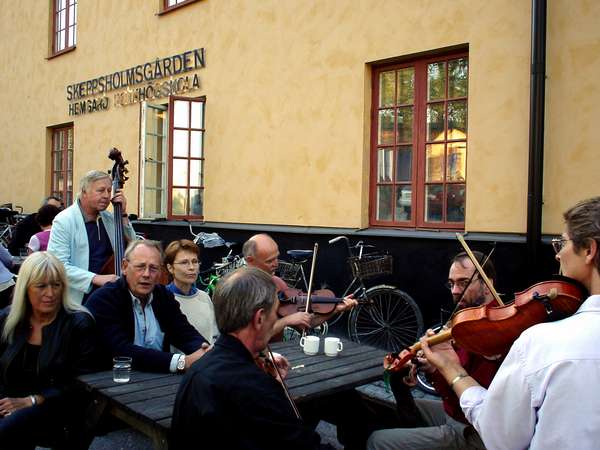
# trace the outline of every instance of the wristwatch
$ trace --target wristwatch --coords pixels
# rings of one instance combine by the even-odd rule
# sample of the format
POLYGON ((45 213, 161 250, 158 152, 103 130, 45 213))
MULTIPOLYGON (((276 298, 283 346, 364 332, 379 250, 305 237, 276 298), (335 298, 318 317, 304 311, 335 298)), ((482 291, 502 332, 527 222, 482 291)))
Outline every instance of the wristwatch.
POLYGON ((179 357, 176 368, 178 372, 184 372, 185 370, 185 355, 181 354, 179 357))

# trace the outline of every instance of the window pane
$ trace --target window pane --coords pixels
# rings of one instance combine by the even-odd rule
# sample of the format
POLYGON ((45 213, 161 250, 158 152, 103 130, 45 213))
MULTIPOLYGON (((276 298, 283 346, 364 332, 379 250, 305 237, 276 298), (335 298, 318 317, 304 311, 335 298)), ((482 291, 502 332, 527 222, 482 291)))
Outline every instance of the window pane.
POLYGON ((57 171, 61 171, 63 170, 62 161, 62 152, 55 152, 54 155, 54 170, 57 171))
POLYGON ((379 105, 380 107, 393 106, 394 104, 395 88, 395 71, 390 71, 388 72, 384 72, 380 74, 379 98, 380 100, 379 105))
POLYGON ((376 216, 377 220, 386 221, 390 221, 392 217, 391 211, 392 195, 393 186, 389 185, 385 185, 381 186, 377 186, 377 205, 376 216))
POLYGON ((378 149, 378 174, 377 178, 378 182, 392 182, 393 158, 393 149, 378 149))
POLYGON ((57 48, 57 50, 63 50, 65 47, 65 31, 63 30, 58 33, 57 48))
POLYGON ((439 181, 443 181, 443 173, 444 151, 444 144, 427 144, 426 147, 426 182, 439 181))
POLYGON ((413 118, 413 107, 411 106, 409 107, 404 107, 398 108, 397 113, 398 143, 405 142, 412 142, 413 118))
POLYGON ((72 36, 73 38, 72 40, 74 45, 76 44, 77 40, 77 29, 74 25, 72 32, 72 36))
POLYGON ((173 175, 172 177, 173 181, 173 185, 182 186, 188 186, 188 160, 184 159, 173 159, 173 175))
POLYGON ((73 185, 72 176, 72 172, 68 171, 66 173, 67 189, 72 191, 73 185))
POLYGON ((173 156, 186 157, 189 155, 188 151, 188 147, 189 143, 188 140, 189 132, 186 130, 173 130, 173 156))
POLYGON ((447 162, 447 174, 446 172, 447 181, 465 181, 466 177, 466 142, 456 142, 454 143, 448 143, 447 162))
POLYGON ((190 147, 191 157, 202 157, 203 152, 202 149, 203 142, 202 137, 203 132, 199 131, 191 131, 191 140, 190 147))
POLYGON ((465 184, 451 184, 447 186, 447 221, 452 222, 464 222, 465 204, 465 184))
POLYGON ((203 212, 203 190, 199 189, 190 189, 190 215, 196 215, 201 216, 203 212))
POLYGON ((59 23, 60 25, 58 29, 61 30, 66 29, 66 8, 65 10, 61 10, 59 13, 59 23))
POLYGON ((145 148, 145 155, 146 161, 156 161, 157 159, 157 139, 156 137, 151 135, 147 135, 146 137, 145 148))
POLYGON ((176 189, 172 189, 172 215, 187 215, 187 189, 180 189, 174 188, 176 189))
POLYGON ((70 28, 69 26, 68 42, 68 46, 71 47, 74 45, 74 34, 75 28, 76 27, 72 26, 70 28))
POLYGON ((163 214, 162 207, 162 200, 163 192, 159 190, 151 189, 144 189, 144 214, 147 216, 159 216, 163 214))
POLYGON ((191 102, 191 128, 199 128, 197 129, 203 128, 203 121, 202 112, 203 102, 191 102))
POLYGON ((73 154, 72 150, 68 150, 67 153, 67 170, 72 171, 73 167, 73 154))
POLYGON ((396 182, 410 182, 412 177, 412 146, 404 146, 398 148, 396 163, 396 182))
POLYGON ((445 112, 443 103, 437 103, 428 105, 427 110, 427 141, 435 141, 444 140, 445 112))
POLYGON ((448 64, 448 98, 464 97, 468 95, 468 58, 461 58, 461 59, 450 61, 448 64))
POLYGON ((431 222, 438 222, 442 221, 443 197, 443 185, 427 185, 426 188, 425 216, 425 220, 431 222))
POLYGON ((379 110, 379 121, 378 140, 378 144, 382 145, 394 143, 394 110, 392 109, 379 110))
POLYGON ((428 101, 435 100, 440 100, 445 98, 445 81, 446 77, 445 72, 445 62, 441 62, 437 63, 433 63, 428 65, 428 76, 427 80, 428 88, 428 101))
POLYGON ((160 163, 152 162, 147 161, 145 165, 144 180, 144 187, 149 188, 163 188, 163 176, 164 164, 160 163))
POLYGON ((202 160, 190 160, 190 186, 202 186, 202 160))
POLYGON ((448 102, 448 139, 465 139, 467 135, 467 102, 463 99, 458 101, 448 102))
POLYGON ((189 101, 182 101, 176 100, 174 103, 174 126, 176 127, 189 128, 189 101))
POLYGON ((67 149, 72 150, 73 148, 73 130, 74 129, 70 128, 68 129, 67 130, 67 149))
POLYGON ((69 19, 69 24, 71 25, 75 24, 75 8, 70 6, 68 15, 69 19))
POLYGON ((398 95, 397 104, 409 104, 414 103, 414 68, 411 67, 407 68, 398 70, 398 95))
POLYGON ((155 158, 156 160, 161 162, 165 162, 167 155, 167 149, 166 138, 163 136, 158 136, 152 139, 155 139, 156 147, 156 151, 155 158))
POLYGON ((407 221, 411 220, 412 198, 412 191, 411 186, 403 185, 397 187, 396 194, 396 198, 395 221, 407 221))
POLYGON ((57 10, 64 9, 66 6, 66 0, 56 0, 57 10))
POLYGON ((63 191, 65 187, 64 184, 64 179, 63 172, 59 172, 55 175, 57 175, 57 182, 56 186, 57 190, 62 191, 63 191))
MULTIPOLYGON (((72 191, 68 191, 70 192, 67 192, 67 197, 65 205, 71 205, 73 202, 73 196, 72 191)), ((60 193, 58 196, 60 197, 60 193)))

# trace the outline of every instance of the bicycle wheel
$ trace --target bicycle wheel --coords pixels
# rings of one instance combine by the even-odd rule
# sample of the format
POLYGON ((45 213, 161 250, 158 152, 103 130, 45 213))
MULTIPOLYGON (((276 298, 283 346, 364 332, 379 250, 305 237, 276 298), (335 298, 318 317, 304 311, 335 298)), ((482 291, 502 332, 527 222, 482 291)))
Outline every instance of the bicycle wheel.
POLYGON ((392 286, 378 285, 367 290, 366 296, 370 303, 359 304, 350 314, 348 328, 349 337, 354 341, 390 351, 398 351, 412 345, 423 333, 423 319, 419 308, 414 300, 406 293, 392 286))
MULTIPOLYGON (((285 327, 283 333, 283 341, 290 341, 299 342, 301 337, 302 337, 302 333, 292 327, 285 327)), ((326 321, 316 327, 307 330, 306 334, 321 337, 326 337, 328 333, 329 327, 326 321)))
MULTIPOLYGON (((416 385, 418 389, 428 394, 433 395, 439 397, 439 395, 433 386, 426 377, 426 373, 421 369, 417 369, 416 377, 417 385, 416 385)), ((441 330, 442 326, 441 324, 438 324, 430 328, 436 333, 437 333, 441 330)))

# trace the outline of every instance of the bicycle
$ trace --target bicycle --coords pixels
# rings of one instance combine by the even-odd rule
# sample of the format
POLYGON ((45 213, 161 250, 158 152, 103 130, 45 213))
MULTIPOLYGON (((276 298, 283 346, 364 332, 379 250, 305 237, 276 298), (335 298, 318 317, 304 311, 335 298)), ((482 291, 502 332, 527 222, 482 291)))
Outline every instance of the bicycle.
POLYGON ((190 222, 186 220, 191 234, 193 237, 193 241, 196 245, 204 247, 213 247, 226 246, 229 250, 228 254, 221 258, 221 262, 216 262, 208 269, 199 273, 197 280, 197 284, 212 297, 217 283, 222 276, 246 264, 242 255, 233 255, 233 246, 238 243, 232 242, 226 242, 217 233, 194 233, 190 222))
MULTIPOLYGON (((373 252, 368 254, 364 250, 371 247, 360 241, 352 247, 347 236, 339 236, 330 240, 329 245, 344 240, 348 251, 347 263, 352 274, 352 279, 345 289, 342 298, 350 294, 362 302, 348 314, 347 334, 353 341, 370 345, 390 351, 398 351, 414 343, 423 333, 423 317, 417 304, 407 293, 392 285, 378 284, 367 288, 365 281, 379 276, 391 274, 393 258, 389 254, 373 252)), ((306 288, 306 277, 303 266, 312 256, 312 250, 291 250, 287 252, 293 262, 280 261, 280 277, 294 288, 302 282, 306 288)), ((341 314, 330 325, 340 320, 341 314)))
POLYGON ((8 203, 6 204, 0 205, 0 243, 6 247, 9 245, 12 240, 14 234, 14 230, 18 222, 23 219, 24 215, 22 213, 22 207, 16 206, 20 211, 14 210, 12 204, 8 203))

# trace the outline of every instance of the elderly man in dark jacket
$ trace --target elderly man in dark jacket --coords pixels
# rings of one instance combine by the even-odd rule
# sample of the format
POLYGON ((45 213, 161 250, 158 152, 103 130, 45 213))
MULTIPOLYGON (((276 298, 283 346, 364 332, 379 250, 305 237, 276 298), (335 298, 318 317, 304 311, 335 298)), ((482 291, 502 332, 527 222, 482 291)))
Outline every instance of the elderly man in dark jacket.
POLYGON ((158 284, 162 263, 162 249, 158 241, 132 241, 126 250, 122 266, 122 277, 115 282, 107 284, 93 293, 86 304, 96 320, 100 336, 100 344, 104 363, 108 364, 111 358, 117 356, 131 356, 134 369, 155 372, 183 372, 188 368, 208 350, 208 343, 187 320, 173 296, 164 286, 158 284), (184 353, 170 352, 170 344, 184 353))

